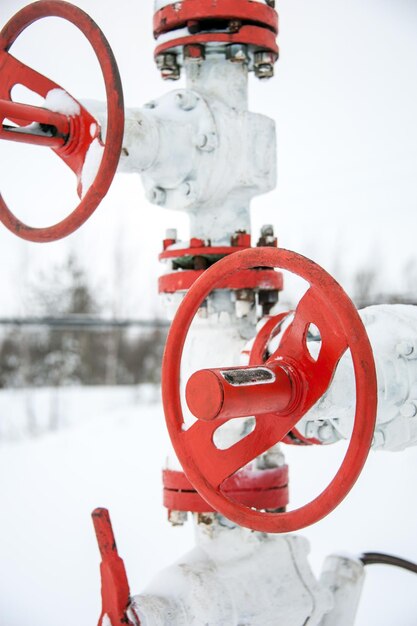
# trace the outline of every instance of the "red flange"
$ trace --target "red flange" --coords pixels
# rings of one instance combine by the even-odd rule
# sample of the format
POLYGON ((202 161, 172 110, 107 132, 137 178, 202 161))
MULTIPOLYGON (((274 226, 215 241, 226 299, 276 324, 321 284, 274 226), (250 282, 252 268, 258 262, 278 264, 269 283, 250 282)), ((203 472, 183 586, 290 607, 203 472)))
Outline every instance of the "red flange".
POLYGON ((154 33, 155 39, 164 36, 164 42, 158 45, 155 51, 155 56, 171 51, 178 47, 189 46, 192 52, 193 47, 214 43, 229 45, 234 43, 248 45, 259 51, 268 51, 274 56, 273 63, 278 57, 278 47, 276 43, 276 37, 278 33, 278 14, 273 8, 262 3, 249 0, 215 0, 183 0, 182 2, 172 3, 156 12, 154 16, 154 33), (167 38, 168 33, 173 33, 171 40, 167 38), (180 37, 175 37, 175 31, 181 33, 180 37))
MULTIPOLYGON (((272 270, 245 270, 236 273, 232 276, 223 281, 219 282, 217 289, 227 289, 236 290, 247 289, 276 290, 281 291, 283 287, 283 279, 282 274, 272 270)), ((195 282, 206 270, 185 270, 163 275, 158 279, 159 293, 173 293, 189 290, 195 282)))
MULTIPOLYGON (((192 239, 188 248, 171 248, 167 246, 159 255, 159 260, 176 259, 180 259, 186 257, 204 256, 205 257, 222 257, 240 250, 246 249, 250 247, 250 243, 244 246, 205 246, 203 240, 193 240, 200 243, 202 244, 193 246, 193 241, 192 239)), ((174 244, 174 240, 170 240, 174 244)))
POLYGON ((81 176, 87 152, 94 140, 101 141, 99 123, 73 98, 75 106, 79 106, 79 113, 71 115, 54 113, 46 109, 14 103, 11 99, 11 90, 17 84, 21 84, 45 98, 52 89, 61 89, 59 85, 20 62, 7 52, 21 33, 30 25, 39 19, 52 16, 63 18, 78 27, 91 44, 96 54, 102 70, 106 89, 108 117, 106 140, 100 165, 95 179, 76 209, 61 222, 47 228, 33 228, 20 221, 9 209, 0 194, 0 219, 11 232, 26 240, 37 242, 53 241, 65 237, 81 226, 91 215, 107 193, 117 168, 122 145, 124 125, 124 110, 122 88, 116 61, 108 43, 101 30, 89 16, 76 6, 57 0, 41 0, 27 6, 12 17, 0 33, 0 123, 6 118, 19 126, 25 127, 30 122, 37 122, 54 128, 53 137, 36 136, 28 130, 16 132, 4 125, 0 131, 0 138, 52 147, 58 155, 74 172, 78 179, 78 191, 81 196, 81 176))
POLYGON ((339 285, 321 268, 311 261, 290 251, 272 248, 257 248, 236 253, 219 261, 207 270, 186 294, 173 321, 166 345, 162 374, 162 394, 168 430, 177 455, 188 478, 194 487, 212 507, 237 524, 265 532, 290 532, 317 522, 329 513, 342 501, 357 479, 368 455, 374 431, 377 401, 376 375, 371 346, 360 318, 353 304, 339 285), (251 370, 268 370, 264 377, 256 372, 244 373, 245 368, 233 368, 243 375, 218 376, 220 409, 209 416, 210 422, 201 419, 185 430, 180 393, 180 368, 184 343, 191 323, 202 302, 217 285, 235 272, 262 266, 268 268, 278 267, 296 274, 311 284, 295 310, 294 318, 276 352, 259 368, 251 366, 251 370), (223 488, 224 482, 247 464, 279 442, 328 389, 340 358, 348 348, 351 352, 356 382, 356 411, 352 436, 344 459, 334 478, 319 496, 307 504, 295 510, 283 513, 269 513, 246 507, 226 495, 223 488), (235 401, 239 403, 234 389, 231 395, 229 387, 240 386, 240 391, 250 397, 251 409, 257 417, 254 431, 226 450, 216 448, 213 439, 214 432, 229 419, 235 401), (290 384, 286 386, 287 404, 279 397, 278 415, 271 412, 271 405, 263 415, 264 398, 268 395, 262 389, 275 380, 275 370, 283 372, 290 384), (319 328, 322 344, 318 359, 314 360, 307 349, 306 336, 311 322, 319 328), (258 384, 251 383, 252 375, 258 384), (226 408, 226 417, 221 416, 226 408))
POLYGON ((155 13, 153 22, 155 38, 164 33, 190 25, 195 27, 195 22, 199 22, 202 31, 206 22, 239 20, 244 23, 258 24, 268 28, 276 34, 278 33, 278 15, 274 9, 264 4, 250 0, 215 0, 183 0, 183 1, 165 6, 155 13))
POLYGON ((275 55, 275 60, 278 58, 279 50, 276 40, 276 35, 271 31, 267 29, 254 26, 242 26, 238 33, 224 33, 220 32, 200 33, 196 35, 187 35, 172 39, 157 46, 155 50, 155 57, 156 57, 175 48, 189 45, 203 45, 211 43, 220 43, 226 45, 237 43, 252 46, 259 50, 265 50, 275 55))
MULTIPOLYGON (((246 506, 261 509, 274 510, 286 508, 288 501, 288 466, 284 465, 280 467, 260 470, 247 469, 239 472, 227 480, 224 485, 224 491, 233 499, 246 506)), ((198 494, 182 471, 163 470, 163 504, 170 511, 184 511, 198 513, 207 513, 216 511, 198 494)))

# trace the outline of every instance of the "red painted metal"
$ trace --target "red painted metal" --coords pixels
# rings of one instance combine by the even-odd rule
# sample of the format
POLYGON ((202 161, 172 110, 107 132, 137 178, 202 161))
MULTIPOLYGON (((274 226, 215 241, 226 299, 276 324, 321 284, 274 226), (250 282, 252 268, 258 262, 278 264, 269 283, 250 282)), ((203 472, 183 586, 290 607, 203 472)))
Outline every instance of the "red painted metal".
POLYGON ((238 248, 245 249, 251 247, 251 236, 249 233, 237 231, 231 238, 231 244, 235 249, 238 248))
POLYGON ((108 510, 103 508, 98 508, 93 511, 92 516, 97 539, 102 561, 100 565, 101 581, 102 611, 99 619, 98 626, 104 626, 106 615, 110 621, 112 626, 125 626, 129 624, 133 626, 139 626, 139 619, 135 625, 127 616, 127 611, 130 601, 130 592, 124 563, 118 554, 117 548, 108 510))
POLYGON ((366 460, 373 436, 377 402, 376 376, 372 350, 361 320, 353 304, 338 283, 324 270, 310 260, 287 250, 265 247, 242 251, 224 258, 205 271, 203 275, 186 294, 173 321, 166 345, 162 371, 162 394, 167 425, 172 442, 185 473, 194 487, 213 508, 239 525, 266 532, 290 532, 317 522, 333 510, 343 499, 355 483, 366 460), (270 268, 278 267, 296 274, 308 282, 310 286, 295 310, 294 318, 285 333, 276 352, 266 361, 266 365, 279 364, 292 368, 292 375, 299 375, 302 393, 298 406, 290 415, 278 417, 268 414, 257 417, 255 429, 241 440, 226 450, 217 449, 213 440, 214 431, 228 419, 207 422, 200 420, 185 430, 180 393, 180 365, 185 339, 194 316, 209 293, 234 273, 260 266, 270 268), (340 467, 329 485, 311 502, 295 510, 283 513, 266 513, 241 505, 227 497, 222 488, 225 481, 250 462, 280 441, 327 390, 341 357, 348 348, 351 352, 356 382, 356 410, 353 430, 347 451, 340 467), (310 322, 317 326, 321 334, 322 346, 317 361, 312 358, 306 346, 306 338, 310 322))
MULTIPOLYGON (((11 232, 26 240, 37 242, 53 241, 64 237, 75 231, 89 218, 108 191, 117 167, 123 140, 124 120, 123 96, 120 78, 115 58, 105 37, 93 20, 82 10, 68 3, 57 0, 41 0, 27 6, 12 17, 0 33, 0 100, 1 114, 20 126, 26 126, 28 121, 45 121, 64 133, 65 142, 52 146, 57 155, 73 170, 78 179, 78 190, 81 194, 80 178, 86 154, 93 140, 100 139, 100 129, 98 123, 80 104, 80 115, 64 116, 36 107, 29 107, 11 102, 11 90, 18 83, 44 97, 53 89, 62 87, 14 58, 8 51, 20 34, 35 21, 50 16, 63 18, 78 27, 91 44, 98 58, 103 74, 107 97, 108 123, 103 155, 96 178, 75 210, 62 221, 50 227, 34 228, 23 223, 11 212, 0 194, 0 219, 11 232)), ((46 138, 36 137, 29 130, 18 137, 17 132, 3 130, 0 138, 25 141, 39 145, 48 145, 46 138)))
POLYGON ((294 407, 295 400, 301 395, 298 389, 298 381, 292 374, 291 369, 277 363, 269 366, 224 368, 199 370, 191 376, 187 383, 186 390, 186 399, 188 407, 193 415, 199 419, 207 421, 220 420, 253 415, 261 415, 272 412, 278 415, 287 415, 294 407))
MULTIPOLYGON (((228 255, 240 250, 247 249, 250 245, 250 239, 248 245, 226 246, 205 246, 203 240, 191 240, 189 247, 177 249, 167 249, 160 253, 159 258, 161 260, 183 258, 183 257, 206 256, 220 257, 228 255), (202 242, 200 246, 192 245, 193 241, 198 241, 202 242)), ((167 241, 171 241, 175 244, 175 240, 164 240, 167 241)))
MULTIPOLYGON (((234 290, 247 289, 274 290, 282 290, 283 286, 283 278, 281 273, 270 270, 243 270, 219 282, 216 289, 230 289, 234 290)), ((192 286, 207 270, 185 270, 163 275, 158 279, 159 293, 175 293, 179 291, 188 291, 192 286)))
POLYGON ((6 139, 17 142, 26 143, 54 148, 56 150, 64 146, 70 133, 70 125, 67 116, 41 108, 12 102, 9 100, 0 100, 0 139, 6 139), (55 131, 54 136, 41 135, 36 135, 29 129, 25 132, 20 128, 16 129, 3 125, 5 118, 10 119, 18 120, 18 127, 24 127, 34 122, 45 125, 54 127, 55 131))
POLYGON ((156 40, 160 34, 188 26, 190 21, 200 23, 204 28, 204 22, 210 20, 211 24, 217 20, 221 21, 238 20, 244 23, 258 24, 269 29, 276 34, 278 33, 278 14, 274 9, 264 4, 247 0, 215 0, 182 0, 182 2, 175 3, 162 8, 154 14, 154 35, 156 40))
MULTIPOLYGON (((249 365, 253 366, 265 363, 268 359, 268 345, 281 331, 283 323, 291 316, 293 312, 289 311, 270 317, 262 327, 256 336, 249 356, 249 365)), ((321 442, 315 438, 305 438, 295 426, 283 439, 284 443, 292 445, 313 445, 311 444, 321 445, 321 442)))
POLYGON ((262 27, 245 25, 241 27, 238 33, 211 32, 209 33, 200 33, 172 39, 157 46, 155 50, 155 57, 175 48, 193 44, 222 43, 226 45, 237 43, 250 45, 260 50, 265 50, 274 54, 278 59, 279 49, 276 40, 276 35, 272 31, 262 27))
MULTIPOLYGON (((244 469, 225 481, 224 488, 229 497, 243 505, 260 509, 267 509, 272 510, 285 508, 288 503, 288 466, 284 465, 280 467, 261 470, 244 469)), ((216 511, 196 491, 183 472, 170 470, 163 470, 163 482, 164 486, 163 499, 164 506, 170 511, 187 511, 197 513, 206 513, 216 511)))

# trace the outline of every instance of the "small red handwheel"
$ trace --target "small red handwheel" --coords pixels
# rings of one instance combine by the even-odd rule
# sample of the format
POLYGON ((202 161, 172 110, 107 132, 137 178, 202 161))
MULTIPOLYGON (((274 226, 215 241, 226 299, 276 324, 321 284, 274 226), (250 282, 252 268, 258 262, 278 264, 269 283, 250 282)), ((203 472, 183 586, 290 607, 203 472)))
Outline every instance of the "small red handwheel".
POLYGON ((71 214, 55 225, 42 228, 32 227, 22 222, 11 211, 0 194, 0 219, 11 232, 24 239, 35 242, 53 241, 69 235, 82 225, 92 214, 108 191, 118 165, 124 132, 124 108, 121 81, 115 58, 107 40, 98 26, 84 11, 69 3, 58 0, 41 0, 27 6, 13 16, 0 33, 0 138, 51 147, 74 172, 78 179, 78 192, 83 194, 81 201, 71 214), (14 58, 8 51, 21 33, 30 25, 39 19, 52 16, 63 18, 76 26, 85 36, 92 46, 100 65, 104 79, 107 101, 107 130, 103 153, 95 178, 88 190, 82 190, 81 179, 87 153, 94 141, 103 146, 99 124, 85 108, 54 82, 14 58), (46 108, 29 106, 11 101, 11 90, 16 84, 21 84, 45 98, 53 90, 58 90, 73 103, 72 111, 51 111, 46 108), (30 133, 30 122, 35 122, 53 130, 47 135, 30 133), (3 123, 6 118, 22 129, 16 133, 16 128, 3 123))
POLYGON ((167 425, 174 448, 188 478, 199 493, 217 511, 239 525, 265 532, 290 532, 317 522, 333 510, 345 497, 357 479, 366 460, 372 440, 376 418, 377 396, 376 374, 372 351, 365 329, 353 304, 338 283, 315 263, 293 252, 268 247, 245 250, 226 257, 209 268, 194 284, 184 298, 172 323, 165 350, 162 372, 162 395, 167 425), (199 419, 186 430, 180 399, 180 368, 184 343, 191 323, 201 304, 218 283, 237 271, 256 267, 277 268, 289 271, 306 280, 310 286, 296 308, 292 322, 286 330, 277 350, 266 362, 257 366, 202 370, 192 375, 187 385, 186 395, 189 409, 199 419), (243 506, 225 495, 221 487, 226 479, 279 442, 291 431, 300 419, 328 389, 340 358, 348 348, 351 353, 355 373, 356 395, 356 411, 351 439, 341 466, 328 486, 311 502, 295 510, 279 513, 264 512, 243 506), (228 449, 218 449, 213 440, 214 432, 228 420, 247 415, 256 415, 255 429, 228 449), (305 341, 310 323, 318 327, 321 338, 321 347, 317 360, 311 356, 305 341))

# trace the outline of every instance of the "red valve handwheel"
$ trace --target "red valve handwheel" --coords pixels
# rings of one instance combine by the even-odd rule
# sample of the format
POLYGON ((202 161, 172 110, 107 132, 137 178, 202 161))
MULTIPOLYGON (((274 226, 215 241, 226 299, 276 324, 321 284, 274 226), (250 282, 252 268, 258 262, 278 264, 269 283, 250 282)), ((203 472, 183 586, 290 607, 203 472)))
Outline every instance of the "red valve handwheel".
MULTIPOLYGON (((80 114, 67 116, 59 113, 53 113, 42 108, 18 104, 11 101, 11 90, 17 84, 21 84, 44 97, 53 89, 62 89, 57 84, 14 58, 8 51, 19 35, 32 23, 42 18, 54 16, 62 18, 72 23, 83 33, 92 46, 103 73, 107 99, 107 133, 101 162, 95 179, 78 205, 71 214, 57 224, 43 228, 30 227, 18 219, 10 210, 0 194, 0 219, 11 232, 24 239, 35 242, 53 241, 71 234, 89 218, 107 193, 117 168, 122 144, 124 128, 124 109, 122 87, 116 62, 108 42, 100 29, 86 13, 74 5, 58 0, 41 0, 25 7, 9 20, 0 33, 0 122, 6 117, 20 126, 26 126, 30 119, 47 124, 48 120, 63 133, 65 128, 70 132, 59 144, 59 137, 47 143, 46 138, 26 137, 27 142, 50 146, 77 175, 79 193, 82 168, 88 149, 93 141, 100 138, 100 128, 95 119, 76 101, 80 108, 80 114)), ((5 138, 19 142, 19 134, 11 132, 0 134, 0 138, 5 138)))
MULTIPOLYGON (((281 332, 281 328, 283 324, 292 313, 290 310, 270 317, 265 323, 257 334, 252 346, 249 357, 249 365, 253 366, 265 363, 268 359, 268 346, 271 341, 281 332)), ((295 426, 282 440, 285 443, 291 445, 313 445, 311 444, 321 445, 321 441, 315 438, 308 438, 303 436, 295 426)))
POLYGON ((196 281, 183 300, 172 324, 165 350, 162 372, 162 394, 167 425, 174 448, 188 478, 199 493, 216 510, 235 523, 263 532, 290 532, 317 522, 333 510, 345 497, 357 479, 366 460, 373 436, 376 415, 377 397, 376 376, 372 350, 363 325, 353 304, 337 282, 315 263, 290 251, 268 247, 251 249, 235 253, 215 263, 196 281), (226 450, 218 449, 213 442, 214 431, 228 419, 199 420, 185 430, 180 395, 180 366, 185 339, 194 316, 204 300, 220 281, 237 271, 256 267, 279 268, 290 271, 306 280, 311 285, 295 309, 294 318, 278 348, 265 365, 276 363, 286 364, 300 378, 302 392, 296 409, 280 416, 268 414, 257 416, 254 431, 226 450), (353 430, 348 449, 341 465, 331 482, 314 500, 296 510, 280 513, 257 511, 239 504, 226 496, 221 490, 222 482, 284 438, 306 411, 312 407, 328 388, 340 358, 349 347, 352 356, 356 386, 356 410, 353 430), (306 337, 310 323, 316 324, 320 332, 322 344, 317 361, 312 358, 307 348, 306 337))

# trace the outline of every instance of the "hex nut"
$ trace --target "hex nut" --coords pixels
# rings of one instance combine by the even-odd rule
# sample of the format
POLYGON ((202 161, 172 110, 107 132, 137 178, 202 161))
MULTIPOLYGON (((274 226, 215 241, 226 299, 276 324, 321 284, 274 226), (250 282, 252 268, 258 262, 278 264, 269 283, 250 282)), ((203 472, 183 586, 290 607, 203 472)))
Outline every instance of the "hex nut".
POLYGON ((202 133, 197 136, 196 140, 196 144, 197 148, 203 151, 210 152, 214 150, 217 146, 217 136, 213 131, 208 133, 202 133))
POLYGON ((254 68, 255 76, 260 79, 268 79, 273 77, 274 75, 274 66, 270 64, 264 64, 257 66, 254 68))
POLYGON ((175 94, 176 101, 178 105, 182 110, 186 111, 190 111, 194 109, 197 105, 198 101, 198 96, 191 91, 184 90, 179 92, 175 94))
POLYGON ((147 192, 147 197, 150 202, 154 204, 161 205, 165 204, 166 196, 166 192, 163 188, 159 187, 155 187, 153 188, 147 192))
POLYGON ((182 526, 187 520, 188 515, 186 511, 176 511, 172 510, 174 511, 169 511, 168 515, 168 519, 172 526, 182 526))
POLYGON ((412 343, 409 341, 402 341, 396 345, 396 351, 399 356, 408 357, 409 359, 414 352, 414 347, 412 343))
POLYGON ((243 63, 248 62, 247 46, 243 44, 231 44, 226 47, 226 58, 232 62, 239 63, 243 63))

